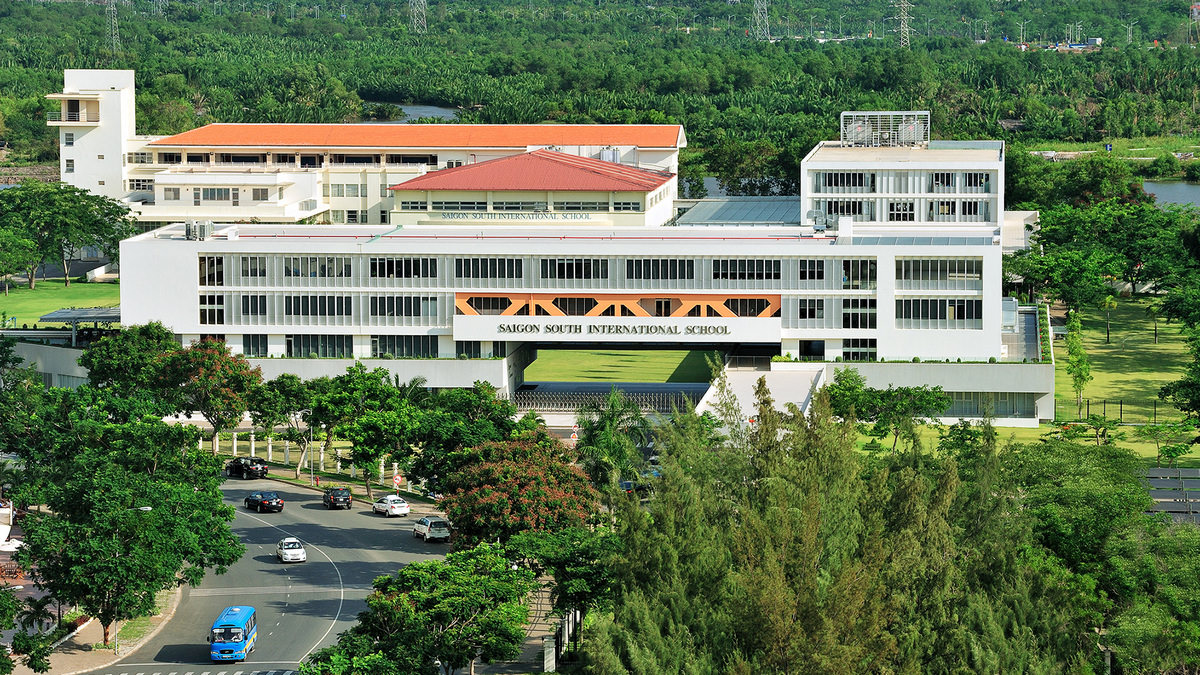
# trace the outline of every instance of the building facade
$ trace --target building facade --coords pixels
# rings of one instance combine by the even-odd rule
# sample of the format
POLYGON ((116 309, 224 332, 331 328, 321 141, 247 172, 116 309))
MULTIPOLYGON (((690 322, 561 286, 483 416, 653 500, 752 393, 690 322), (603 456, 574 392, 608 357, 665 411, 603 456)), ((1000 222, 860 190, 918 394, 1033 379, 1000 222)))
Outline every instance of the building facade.
MULTIPOLYGON (((405 376, 425 375, 433 386, 461 386, 483 378, 511 392, 539 350, 567 345, 750 349, 783 357, 777 368, 820 383, 834 363, 856 364, 874 386, 942 383, 956 401, 948 416, 978 417, 987 409, 1009 424, 1028 424, 1051 415, 1053 368, 1037 362, 1036 318, 1002 299, 1001 262, 1005 229, 1003 143, 930 141, 927 112, 845 113, 840 140, 821 143, 803 160, 801 197, 680 200, 676 188, 677 152, 686 143, 679 127, 396 125, 211 125, 169 138, 126 141, 124 158, 93 174, 78 155, 75 176, 84 187, 94 176, 116 174, 129 183, 112 195, 138 202, 144 221, 171 223, 122 242, 122 322, 130 325, 160 320, 187 341, 211 336, 273 373, 334 374, 358 358, 405 376)), ((64 96, 90 91, 77 83, 90 71, 69 71, 64 96)), ((128 101, 100 93, 98 116, 128 101)))

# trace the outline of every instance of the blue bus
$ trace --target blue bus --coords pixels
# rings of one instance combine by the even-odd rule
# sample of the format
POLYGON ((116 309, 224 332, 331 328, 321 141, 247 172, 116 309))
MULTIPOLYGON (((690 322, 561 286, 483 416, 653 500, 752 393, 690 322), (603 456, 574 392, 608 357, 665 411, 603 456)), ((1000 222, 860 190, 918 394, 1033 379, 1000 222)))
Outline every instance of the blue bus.
POLYGON ((254 607, 246 606, 232 606, 224 609, 213 623, 208 640, 211 645, 210 651, 212 662, 231 661, 243 661, 255 647, 257 635, 256 624, 256 611, 254 607))

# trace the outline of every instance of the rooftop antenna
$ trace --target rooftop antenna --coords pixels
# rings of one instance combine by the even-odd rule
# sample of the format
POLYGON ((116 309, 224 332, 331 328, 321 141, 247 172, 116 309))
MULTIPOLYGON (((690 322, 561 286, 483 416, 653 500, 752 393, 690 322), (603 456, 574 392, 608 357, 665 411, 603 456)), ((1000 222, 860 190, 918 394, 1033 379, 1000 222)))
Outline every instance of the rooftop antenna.
POLYGON ((121 49, 117 13, 117 0, 109 0, 107 13, 109 21, 109 44, 110 50, 115 56, 121 49))
POLYGON ((909 48, 911 39, 910 12, 913 6, 909 0, 892 0, 892 6, 896 8, 898 13, 897 18, 899 22, 898 32, 900 41, 901 48, 909 48))
POLYGON ((421 35, 425 34, 427 30, 427 21, 426 17, 427 9, 427 0, 409 0, 409 5, 412 31, 416 34, 421 35))
POLYGON ((751 32, 753 38, 758 41, 770 41, 769 17, 768 12, 768 0, 754 0, 753 17, 751 32))

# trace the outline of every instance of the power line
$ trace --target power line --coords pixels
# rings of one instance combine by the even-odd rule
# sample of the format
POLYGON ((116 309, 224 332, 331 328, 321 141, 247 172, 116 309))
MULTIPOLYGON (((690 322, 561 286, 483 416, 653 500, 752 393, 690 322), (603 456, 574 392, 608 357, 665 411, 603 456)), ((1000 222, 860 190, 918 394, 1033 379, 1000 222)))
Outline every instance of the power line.
POLYGON ((760 41, 770 41, 769 15, 768 12, 768 0, 754 0, 753 18, 751 32, 753 39, 760 41))
POLYGON ((415 34, 425 34, 427 30, 427 4, 426 0, 409 0, 409 5, 412 30, 415 34))

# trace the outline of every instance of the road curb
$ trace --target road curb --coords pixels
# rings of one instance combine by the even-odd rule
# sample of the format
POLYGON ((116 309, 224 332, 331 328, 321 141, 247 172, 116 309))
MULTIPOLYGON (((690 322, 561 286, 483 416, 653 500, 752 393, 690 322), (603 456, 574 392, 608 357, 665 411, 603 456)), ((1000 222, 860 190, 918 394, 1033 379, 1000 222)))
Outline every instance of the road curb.
POLYGON ((92 623, 95 619, 91 617, 88 617, 87 621, 79 625, 73 630, 63 637, 58 640, 50 647, 51 651, 55 650, 64 643, 74 637, 85 628, 92 623))
MULTIPOLYGON (((161 621, 154 628, 135 643, 134 649, 156 636, 173 616, 179 605, 183 587, 178 587, 167 609, 162 615, 161 621)), ((124 656, 128 656, 133 651, 128 651, 123 654, 114 654, 113 658, 102 663, 92 665, 84 669, 61 673, 55 675, 78 675, 109 667, 121 660, 124 656)), ((91 623, 90 619, 82 626, 78 630, 91 623)))

